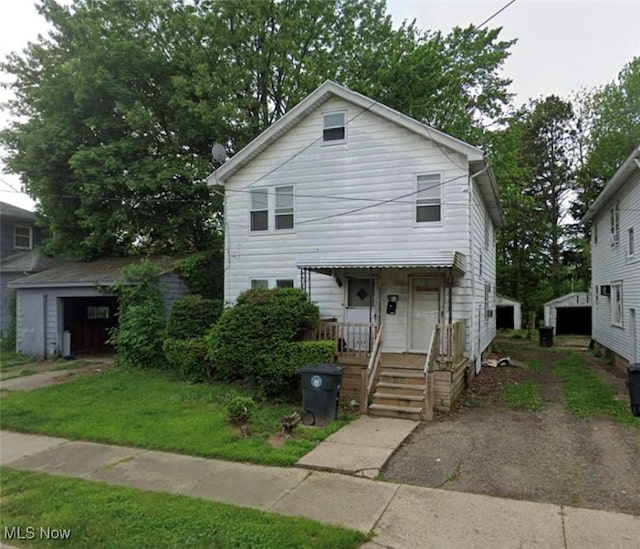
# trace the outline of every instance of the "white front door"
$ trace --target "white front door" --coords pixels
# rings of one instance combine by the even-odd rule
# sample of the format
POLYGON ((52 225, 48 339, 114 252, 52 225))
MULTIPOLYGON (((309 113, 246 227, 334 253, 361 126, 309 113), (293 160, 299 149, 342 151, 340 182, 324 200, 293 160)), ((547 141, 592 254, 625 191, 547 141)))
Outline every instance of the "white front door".
MULTIPOLYGON (((345 322, 350 323, 363 324, 375 323, 375 317, 374 309, 375 299, 375 280, 371 278, 352 278, 347 280, 347 306, 345 312, 345 322)), ((368 350, 372 343, 370 330, 366 326, 358 327, 352 327, 346 326, 344 335, 348 348, 358 350, 368 350)))
POLYGON ((409 350, 415 352, 427 352, 433 331, 438 321, 438 292, 432 290, 429 285, 427 279, 419 278, 411 278, 411 300, 409 329, 410 335, 409 350))

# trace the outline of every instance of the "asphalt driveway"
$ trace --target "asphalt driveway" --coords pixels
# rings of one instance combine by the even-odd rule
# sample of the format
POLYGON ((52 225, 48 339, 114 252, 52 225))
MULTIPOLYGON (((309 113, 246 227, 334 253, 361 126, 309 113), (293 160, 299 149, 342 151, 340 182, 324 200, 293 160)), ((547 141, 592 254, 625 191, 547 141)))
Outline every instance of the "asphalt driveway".
MULTIPOLYGON (((552 370, 553 362, 563 357, 563 351, 542 349, 530 342, 514 341, 500 341, 501 350, 513 358, 537 359, 539 365, 535 372, 525 366, 493 369, 485 368, 473 383, 456 412, 438 415, 434 422, 420 425, 394 455, 382 472, 384 479, 418 485, 495 496, 628 513, 640 516, 640 429, 635 425, 622 425, 613 419, 601 418, 580 419, 566 409, 563 400, 562 386, 552 370), (509 409, 502 399, 503 384, 533 378, 541 384, 542 408, 536 411, 509 409)), ((624 383, 624 373, 607 366, 602 359, 595 359, 586 351, 581 351, 597 371, 616 391, 620 399, 628 401, 624 383)))

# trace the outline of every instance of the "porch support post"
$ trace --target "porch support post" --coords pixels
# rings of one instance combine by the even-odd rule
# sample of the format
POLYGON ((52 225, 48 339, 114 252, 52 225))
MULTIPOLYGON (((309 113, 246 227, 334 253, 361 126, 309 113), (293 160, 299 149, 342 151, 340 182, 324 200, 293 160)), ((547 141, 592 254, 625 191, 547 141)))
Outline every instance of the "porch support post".
POLYGON ((452 325, 452 293, 453 281, 452 268, 449 268, 448 273, 448 293, 449 291, 448 300, 448 324, 452 325))
POLYGON ((423 419, 426 421, 433 421, 434 397, 434 382, 433 377, 434 375, 430 365, 425 375, 425 383, 424 402, 423 419))

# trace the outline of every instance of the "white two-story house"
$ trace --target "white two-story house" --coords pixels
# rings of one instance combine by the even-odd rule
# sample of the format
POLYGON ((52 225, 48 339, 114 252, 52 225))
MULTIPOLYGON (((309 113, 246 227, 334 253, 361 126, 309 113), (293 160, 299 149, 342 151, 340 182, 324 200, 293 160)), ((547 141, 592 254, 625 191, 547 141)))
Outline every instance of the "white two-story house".
POLYGON ((495 230, 504 223, 493 173, 481 150, 430 127, 365 96, 328 80, 208 177, 209 184, 224 187, 225 256, 225 300, 230 306, 241 292, 254 287, 302 287, 319 306, 322 318, 331 319, 339 331, 340 350, 365 348, 369 357, 377 343, 384 356, 417 356, 422 369, 428 353, 453 355, 453 346, 466 364, 465 378, 479 371, 482 355, 495 337, 495 230))
POLYGON ((613 353, 613 357, 620 366, 640 362, 640 261, 640 145, 638 145, 606 185, 583 219, 583 223, 591 226, 592 263, 592 338, 596 344, 613 353))

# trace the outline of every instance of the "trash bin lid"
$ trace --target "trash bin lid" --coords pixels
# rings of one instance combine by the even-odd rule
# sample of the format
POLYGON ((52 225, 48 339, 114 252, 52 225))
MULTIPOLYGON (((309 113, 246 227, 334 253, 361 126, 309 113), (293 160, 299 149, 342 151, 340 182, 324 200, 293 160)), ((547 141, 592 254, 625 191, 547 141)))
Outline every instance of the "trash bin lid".
POLYGON ((344 374, 345 367, 339 364, 329 363, 310 363, 303 366, 297 370, 296 374, 312 374, 329 375, 338 376, 344 374))
POLYGON ((640 363, 636 363, 634 364, 630 364, 628 367, 628 371, 631 372, 640 372, 640 363))

